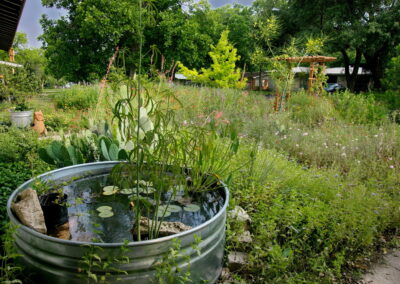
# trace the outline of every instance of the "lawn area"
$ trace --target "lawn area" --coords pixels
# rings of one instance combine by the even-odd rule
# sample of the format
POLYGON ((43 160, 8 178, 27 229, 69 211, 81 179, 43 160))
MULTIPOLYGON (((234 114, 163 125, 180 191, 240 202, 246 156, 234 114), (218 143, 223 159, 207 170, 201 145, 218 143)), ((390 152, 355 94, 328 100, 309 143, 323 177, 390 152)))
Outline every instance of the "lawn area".
MULTIPOLYGON (((231 195, 229 210, 239 205, 249 214, 251 222, 243 221, 229 215, 225 251, 225 264, 229 266, 227 256, 233 252, 245 252, 248 262, 231 272, 230 281, 238 283, 332 283, 351 282, 386 248, 399 246, 400 199, 400 126, 391 120, 390 110, 369 96, 352 94, 348 92, 316 97, 300 92, 293 94, 286 106, 286 111, 273 112, 273 101, 260 93, 229 89, 203 88, 152 83, 147 83, 147 87, 155 102, 173 107, 180 128, 209 125, 219 130, 228 127, 237 133, 240 143, 237 154, 229 160, 229 171, 214 172, 228 183, 231 195), (251 242, 244 242, 242 236, 247 230, 252 238, 251 242), (172 94, 176 97, 171 101, 165 101, 165 94, 172 94)), ((2 224, 6 222, 5 204, 10 192, 28 178, 55 168, 39 158, 38 149, 51 143, 54 135, 68 134, 63 143, 75 145, 71 134, 76 133, 88 141, 99 134, 100 125, 107 121, 110 126, 110 134, 113 139, 118 140, 115 130, 116 119, 112 120, 112 106, 125 90, 123 86, 115 91, 110 88, 100 95, 97 87, 75 87, 55 93, 31 97, 28 102, 34 109, 43 111, 46 124, 50 131, 47 138, 40 138, 29 130, 23 131, 7 126, 7 104, 2 105, 0 136, 0 176, 2 224)), ((220 133, 215 143, 226 144, 229 139, 224 133, 220 133)), ((83 161, 90 162, 88 154, 83 161)))

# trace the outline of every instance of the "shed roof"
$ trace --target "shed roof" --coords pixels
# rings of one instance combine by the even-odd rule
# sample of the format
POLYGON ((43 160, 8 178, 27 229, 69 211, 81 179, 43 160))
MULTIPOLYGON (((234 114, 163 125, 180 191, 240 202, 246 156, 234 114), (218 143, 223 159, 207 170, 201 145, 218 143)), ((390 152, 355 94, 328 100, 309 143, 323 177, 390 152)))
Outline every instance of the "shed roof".
MULTIPOLYGON (((326 68, 324 73, 327 75, 345 75, 345 67, 335 67, 331 68, 326 68)), ((309 68, 307 67, 293 67, 292 70, 293 73, 307 73, 309 72, 309 68)), ((370 71, 360 66, 358 70, 358 75, 370 75, 371 73, 370 71)), ((349 72, 351 73, 353 72, 353 68, 351 65, 349 68, 349 72)))
POLYGON ((0 49, 8 51, 11 47, 17 30, 18 25, 23 9, 26 0, 1 0, 0 3, 0 49))

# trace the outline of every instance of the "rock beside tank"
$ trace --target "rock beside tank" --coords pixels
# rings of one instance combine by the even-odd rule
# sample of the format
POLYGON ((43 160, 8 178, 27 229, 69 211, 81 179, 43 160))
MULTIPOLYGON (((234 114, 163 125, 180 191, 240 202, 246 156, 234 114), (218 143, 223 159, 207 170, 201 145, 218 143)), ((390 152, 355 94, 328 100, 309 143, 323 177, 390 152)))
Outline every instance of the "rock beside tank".
POLYGON ((23 224, 33 229, 38 232, 45 234, 47 233, 47 230, 43 213, 36 191, 30 188, 28 188, 20 193, 17 198, 16 202, 13 203, 11 207, 14 212, 21 222, 23 224))

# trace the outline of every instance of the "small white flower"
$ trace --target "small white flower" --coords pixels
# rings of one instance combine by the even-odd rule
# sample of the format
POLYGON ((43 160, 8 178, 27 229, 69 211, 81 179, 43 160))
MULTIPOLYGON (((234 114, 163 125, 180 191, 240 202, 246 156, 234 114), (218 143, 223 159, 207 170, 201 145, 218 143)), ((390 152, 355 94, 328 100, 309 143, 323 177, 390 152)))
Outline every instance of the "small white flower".
POLYGON ((308 136, 308 133, 306 132, 301 135, 305 136, 308 136))
POLYGON ((341 155, 341 156, 346 157, 347 156, 346 153, 343 152, 341 155))
POLYGON ((296 144, 296 147, 299 147, 299 144, 296 144))
POLYGON ((389 168, 394 169, 394 166, 392 165, 390 165, 389 168))

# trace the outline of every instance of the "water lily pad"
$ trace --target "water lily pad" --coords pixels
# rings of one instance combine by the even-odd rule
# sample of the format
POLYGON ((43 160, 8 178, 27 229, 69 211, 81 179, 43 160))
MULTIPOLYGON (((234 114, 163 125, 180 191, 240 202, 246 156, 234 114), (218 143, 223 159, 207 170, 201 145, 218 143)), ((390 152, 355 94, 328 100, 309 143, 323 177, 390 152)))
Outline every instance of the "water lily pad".
POLYGON ((159 218, 163 217, 164 214, 164 217, 169 217, 171 214, 171 212, 170 211, 166 211, 166 207, 164 205, 160 206, 159 207, 157 213, 158 218, 159 218))
POLYGON ((111 211, 104 211, 100 213, 99 214, 98 216, 102 218, 108 218, 113 216, 115 214, 111 211))
POLYGON ((125 189, 121 189, 119 192, 122 194, 128 195, 132 194, 136 192, 136 189, 132 188, 123 188, 125 189))
POLYGON ((192 212, 196 212, 200 210, 200 206, 199 206, 195 204, 188 204, 190 205, 186 205, 183 209, 185 210, 183 211, 192 212))
POLYGON ((116 193, 119 189, 117 186, 105 186, 103 189, 103 195, 112 195, 116 193))
POLYGON ((153 194, 156 190, 155 188, 151 187, 145 187, 147 188, 143 188, 141 192, 141 193, 146 194, 153 194))
POLYGON ((112 207, 108 206, 101 206, 96 209, 99 213, 100 212, 112 211, 112 207))
POLYGON ((170 205, 167 207, 167 211, 174 213, 182 211, 182 208, 180 206, 176 205, 170 205))

